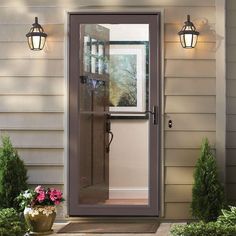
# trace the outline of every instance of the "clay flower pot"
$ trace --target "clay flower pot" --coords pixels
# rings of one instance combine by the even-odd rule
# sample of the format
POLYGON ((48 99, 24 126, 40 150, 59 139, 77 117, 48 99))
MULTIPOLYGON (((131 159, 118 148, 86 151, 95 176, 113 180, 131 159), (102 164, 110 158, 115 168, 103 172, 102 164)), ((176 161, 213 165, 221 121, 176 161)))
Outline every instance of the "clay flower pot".
POLYGON ((27 224, 30 228, 30 235, 45 235, 50 234, 53 232, 52 227, 53 224, 56 216, 56 210, 55 206, 35 206, 32 208, 25 208, 24 212, 24 216, 27 224))

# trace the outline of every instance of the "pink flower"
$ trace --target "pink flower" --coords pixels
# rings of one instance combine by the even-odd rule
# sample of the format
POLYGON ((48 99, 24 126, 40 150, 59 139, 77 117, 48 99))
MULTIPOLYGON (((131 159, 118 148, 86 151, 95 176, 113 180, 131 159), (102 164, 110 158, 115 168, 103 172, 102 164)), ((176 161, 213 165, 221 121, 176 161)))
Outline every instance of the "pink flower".
POLYGON ((59 204, 62 199, 62 192, 59 190, 52 188, 51 188, 49 192, 49 196, 51 201, 52 201, 57 205, 59 204))
POLYGON ((55 203, 55 205, 59 205, 60 203, 60 201, 56 200, 55 203))
POLYGON ((39 202, 43 202, 45 199, 45 192, 41 191, 43 192, 41 192, 38 194, 37 199, 39 202))
POLYGON ((44 188, 43 187, 39 185, 39 187, 38 185, 35 189, 35 192, 38 193, 44 192, 44 188))

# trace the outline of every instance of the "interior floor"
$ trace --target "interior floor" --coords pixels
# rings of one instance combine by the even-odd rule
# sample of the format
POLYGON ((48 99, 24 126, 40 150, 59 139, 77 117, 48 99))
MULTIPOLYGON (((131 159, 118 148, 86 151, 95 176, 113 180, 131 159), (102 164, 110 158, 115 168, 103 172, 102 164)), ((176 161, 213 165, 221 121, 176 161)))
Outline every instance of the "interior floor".
POLYGON ((148 203, 148 199, 110 199, 106 200, 103 204, 108 205, 147 205, 148 203))
POLYGON ((105 201, 102 201, 94 203, 94 199, 92 199, 86 198, 88 199, 83 199, 82 205, 83 204, 88 204, 105 205, 148 205, 148 199, 109 199, 105 201))

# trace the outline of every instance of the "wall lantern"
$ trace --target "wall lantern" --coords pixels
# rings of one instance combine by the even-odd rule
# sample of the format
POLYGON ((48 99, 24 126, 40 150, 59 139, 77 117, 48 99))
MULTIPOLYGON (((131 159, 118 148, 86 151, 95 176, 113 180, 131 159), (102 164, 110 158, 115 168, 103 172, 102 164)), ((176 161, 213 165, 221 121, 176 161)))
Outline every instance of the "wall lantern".
POLYGON ((178 32, 178 34, 180 37, 180 41, 183 48, 188 48, 186 49, 193 48, 196 46, 196 45, 199 33, 196 29, 194 25, 190 20, 190 15, 187 15, 187 20, 184 25, 180 32, 178 32))
POLYGON ((26 35, 28 42, 28 44, 31 50, 42 50, 45 44, 46 39, 47 35, 44 31, 42 27, 38 22, 38 17, 35 17, 35 23, 31 25, 33 26, 30 30, 26 35))

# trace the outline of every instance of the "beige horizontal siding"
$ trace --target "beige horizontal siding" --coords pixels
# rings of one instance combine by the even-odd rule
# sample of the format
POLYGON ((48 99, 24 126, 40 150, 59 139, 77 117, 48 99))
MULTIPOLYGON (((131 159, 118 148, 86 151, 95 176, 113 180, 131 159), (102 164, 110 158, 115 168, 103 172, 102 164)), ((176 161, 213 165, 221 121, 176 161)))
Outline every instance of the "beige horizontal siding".
POLYGON ((197 24, 197 20, 204 18, 208 19, 209 23, 215 23, 215 8, 213 7, 206 7, 204 6, 191 8, 189 7, 183 7, 177 6, 179 7, 166 7, 165 10, 165 20, 164 18, 165 23, 173 23, 184 24, 182 23, 186 21, 186 18, 188 13, 191 17, 191 21, 192 21, 196 24, 197 24))
POLYGON ((172 131, 178 131, 176 130, 183 131, 215 131, 215 114, 168 114, 168 112, 165 116, 165 130, 172 131), (168 125, 169 120, 172 120, 172 128, 169 128, 168 125))
POLYGON ((215 43, 212 43, 198 42, 196 49, 192 50, 183 50, 183 48, 179 42, 167 42, 169 43, 165 43, 165 59, 215 59, 215 53, 216 47, 215 43))
POLYGON ((1 131, 1 134, 7 133, 10 137, 14 146, 17 148, 64 148, 63 137, 63 131, 25 131, 27 130, 19 131, 13 131, 3 130, 5 131, 1 131))
POLYGON ((64 110, 64 97, 62 96, 5 96, 1 95, 0 98, 0 112, 63 112, 64 110))
POLYGON ((216 43, 215 30, 215 7, 202 9, 194 7, 182 8, 177 7, 165 9, 169 20, 165 20, 165 63, 164 67, 165 83, 165 138, 164 142, 165 146, 165 218, 170 219, 184 219, 191 218, 190 209, 190 205, 192 194, 193 172, 196 162, 200 154, 200 146, 203 138, 208 137, 214 148, 215 142, 215 137, 216 121, 215 110, 216 104, 215 100, 216 88, 215 73, 216 69, 215 62, 216 43), (188 11, 191 12, 190 16, 200 34, 196 48, 192 50, 184 50, 180 44, 178 33, 183 25, 188 11), (168 124, 168 120, 172 120, 173 126, 169 129, 168 124))
POLYGON ((165 218, 167 219, 180 220, 180 219, 184 220, 189 219, 191 218, 190 207, 190 203, 166 203, 165 206, 165 218))
POLYGON ((46 113, 0 113, 0 130, 53 130, 63 130, 64 128, 63 120, 64 118, 64 114, 62 113, 48 113, 44 112, 46 113))
MULTIPOLYGON (((47 188, 55 188, 59 189, 64 192, 65 191, 64 186, 63 184, 44 184, 44 187, 47 188)), ((34 189, 35 188, 39 185, 37 184, 29 184, 30 186, 30 188, 34 189)))
POLYGON ((215 132, 198 132, 190 131, 192 132, 186 131, 187 132, 181 131, 165 131, 165 148, 199 148, 202 142, 203 138, 207 137, 208 138, 210 143, 214 145, 215 143, 215 132))
POLYGON ((192 167, 165 167, 165 184, 180 185, 186 184, 189 185, 193 184, 193 174, 194 168, 192 167))
POLYGON ((54 166, 59 166, 63 165, 64 161, 63 160, 64 151, 63 148, 57 149, 48 148, 46 149, 35 149, 37 148, 30 149, 26 149, 22 148, 17 150, 20 156, 24 161, 26 165, 30 165, 31 166, 36 165, 40 165, 45 166, 43 165, 54 166))
POLYGON ((0 55, 0 59, 63 59, 64 55, 64 43, 62 42, 57 42, 47 41, 43 50, 36 53, 34 52, 36 51, 29 50, 29 47, 27 42, 1 42, 0 47, 1 54, 0 55))
MULTIPOLYGON (((0 20, 1 24, 30 24, 31 26, 34 16, 38 16, 41 24, 63 24, 65 19, 64 9, 59 7, 54 7, 52 15, 52 8, 44 7, 29 7, 24 9, 20 8, 16 8, 8 7, 0 8, 0 20)), ((187 20, 185 15, 190 14, 193 21, 200 18, 207 18, 210 24, 215 22, 215 8, 213 7, 201 6, 192 8, 186 7, 182 7, 178 6, 178 11, 176 11, 176 7, 165 7, 165 23, 181 23, 187 20)), ((86 2, 87 5, 90 2, 86 2)), ((101 4, 104 6, 104 3, 101 4)))
POLYGON ((165 95, 215 95, 215 87, 216 83, 215 78, 168 78, 168 76, 165 80, 165 95))
POLYGON ((166 96, 165 103, 165 113, 211 113, 215 113, 215 96, 166 96))
POLYGON ((63 76, 64 74, 63 60, 41 60, 37 59, 33 60, 25 59, 17 59, 13 60, 1 60, 0 63, 0 76, 52 76, 56 77, 59 76, 63 76))
POLYGON ((49 167, 43 166, 32 166, 27 168, 28 170, 28 174, 29 178, 28 180, 29 184, 37 184, 41 185, 48 184, 61 184, 65 183, 62 181, 64 180, 63 175, 63 167, 59 167, 47 166, 49 167))
POLYGON ((44 24, 64 24, 65 18, 64 9, 59 7, 49 8, 45 6, 41 5, 40 7, 29 7, 25 8, 17 7, 19 8, 8 7, 4 7, 0 8, 0 24, 9 24, 7 25, 14 24, 29 24, 29 28, 31 26, 34 21, 34 17, 37 16, 39 19, 39 23, 43 25, 44 24), (53 9, 53 14, 52 12, 53 9))
POLYGON ((166 195, 165 202, 171 203, 171 202, 175 203, 180 202, 191 202, 192 200, 192 185, 166 185, 165 192, 165 197, 166 195))
POLYGON ((0 94, 3 95, 64 95, 65 90, 64 86, 65 82, 63 77, 50 77, 44 76, 46 77, 30 76, 17 76, 13 77, 9 76, 0 76, 0 94))
MULTIPOLYGON (((79 2, 76 0, 65 1, 57 0, 24 0, 24 2, 23 6, 35 6, 40 7, 44 6, 57 7, 66 7, 70 6, 74 7, 79 6, 93 6, 91 7, 98 6, 127 6, 125 5, 132 6, 153 6, 157 5, 162 6, 194 6, 192 7, 199 6, 214 6, 214 0, 198 0, 200 1, 179 0, 176 2, 172 0, 161 0, 155 1, 151 0, 147 0, 144 2, 140 0, 131 1, 127 2, 128 1, 122 0, 117 2, 111 1, 113 0, 103 1, 102 2, 95 0, 90 0, 89 2, 86 0, 80 0, 79 2)), ((22 3, 17 0, 7 1, 9 0, 1 0, 0 5, 1 6, 12 6, 17 7, 22 6, 22 3)))
POLYGON ((200 156, 200 149, 175 149, 171 148, 173 149, 165 149, 165 166, 170 167, 182 167, 187 166, 191 167, 195 166, 197 160, 200 156))
POLYGON ((215 60, 170 60, 166 60, 165 65, 165 76, 168 77, 215 77, 215 60))
MULTIPOLYGON (((0 23, 1 28, 0 41, 9 42, 25 42, 25 44, 27 40, 25 35, 29 32, 31 25, 27 24, 23 25, 16 24, 10 25, 12 24, 5 24, 1 25, 0 23)), ((56 41, 60 41, 58 42, 64 41, 65 34, 64 29, 64 25, 62 24, 49 24, 45 25, 42 25, 44 29, 44 31, 48 33, 47 41, 51 41, 55 42, 56 41)), ((31 19, 34 20, 34 19, 35 18, 31 19)))
MULTIPOLYGON (((183 26, 183 23, 179 24, 175 24, 173 23, 171 24, 165 24, 165 42, 179 42, 179 37, 177 33, 180 31, 183 26)), ((216 42, 215 31, 215 25, 213 24, 211 24, 211 26, 207 28, 205 27, 204 29, 204 23, 202 28, 200 27, 196 29, 200 32, 202 32, 201 33, 198 39, 198 43, 201 42, 216 42)), ((183 16, 184 18, 184 15, 183 16)))

